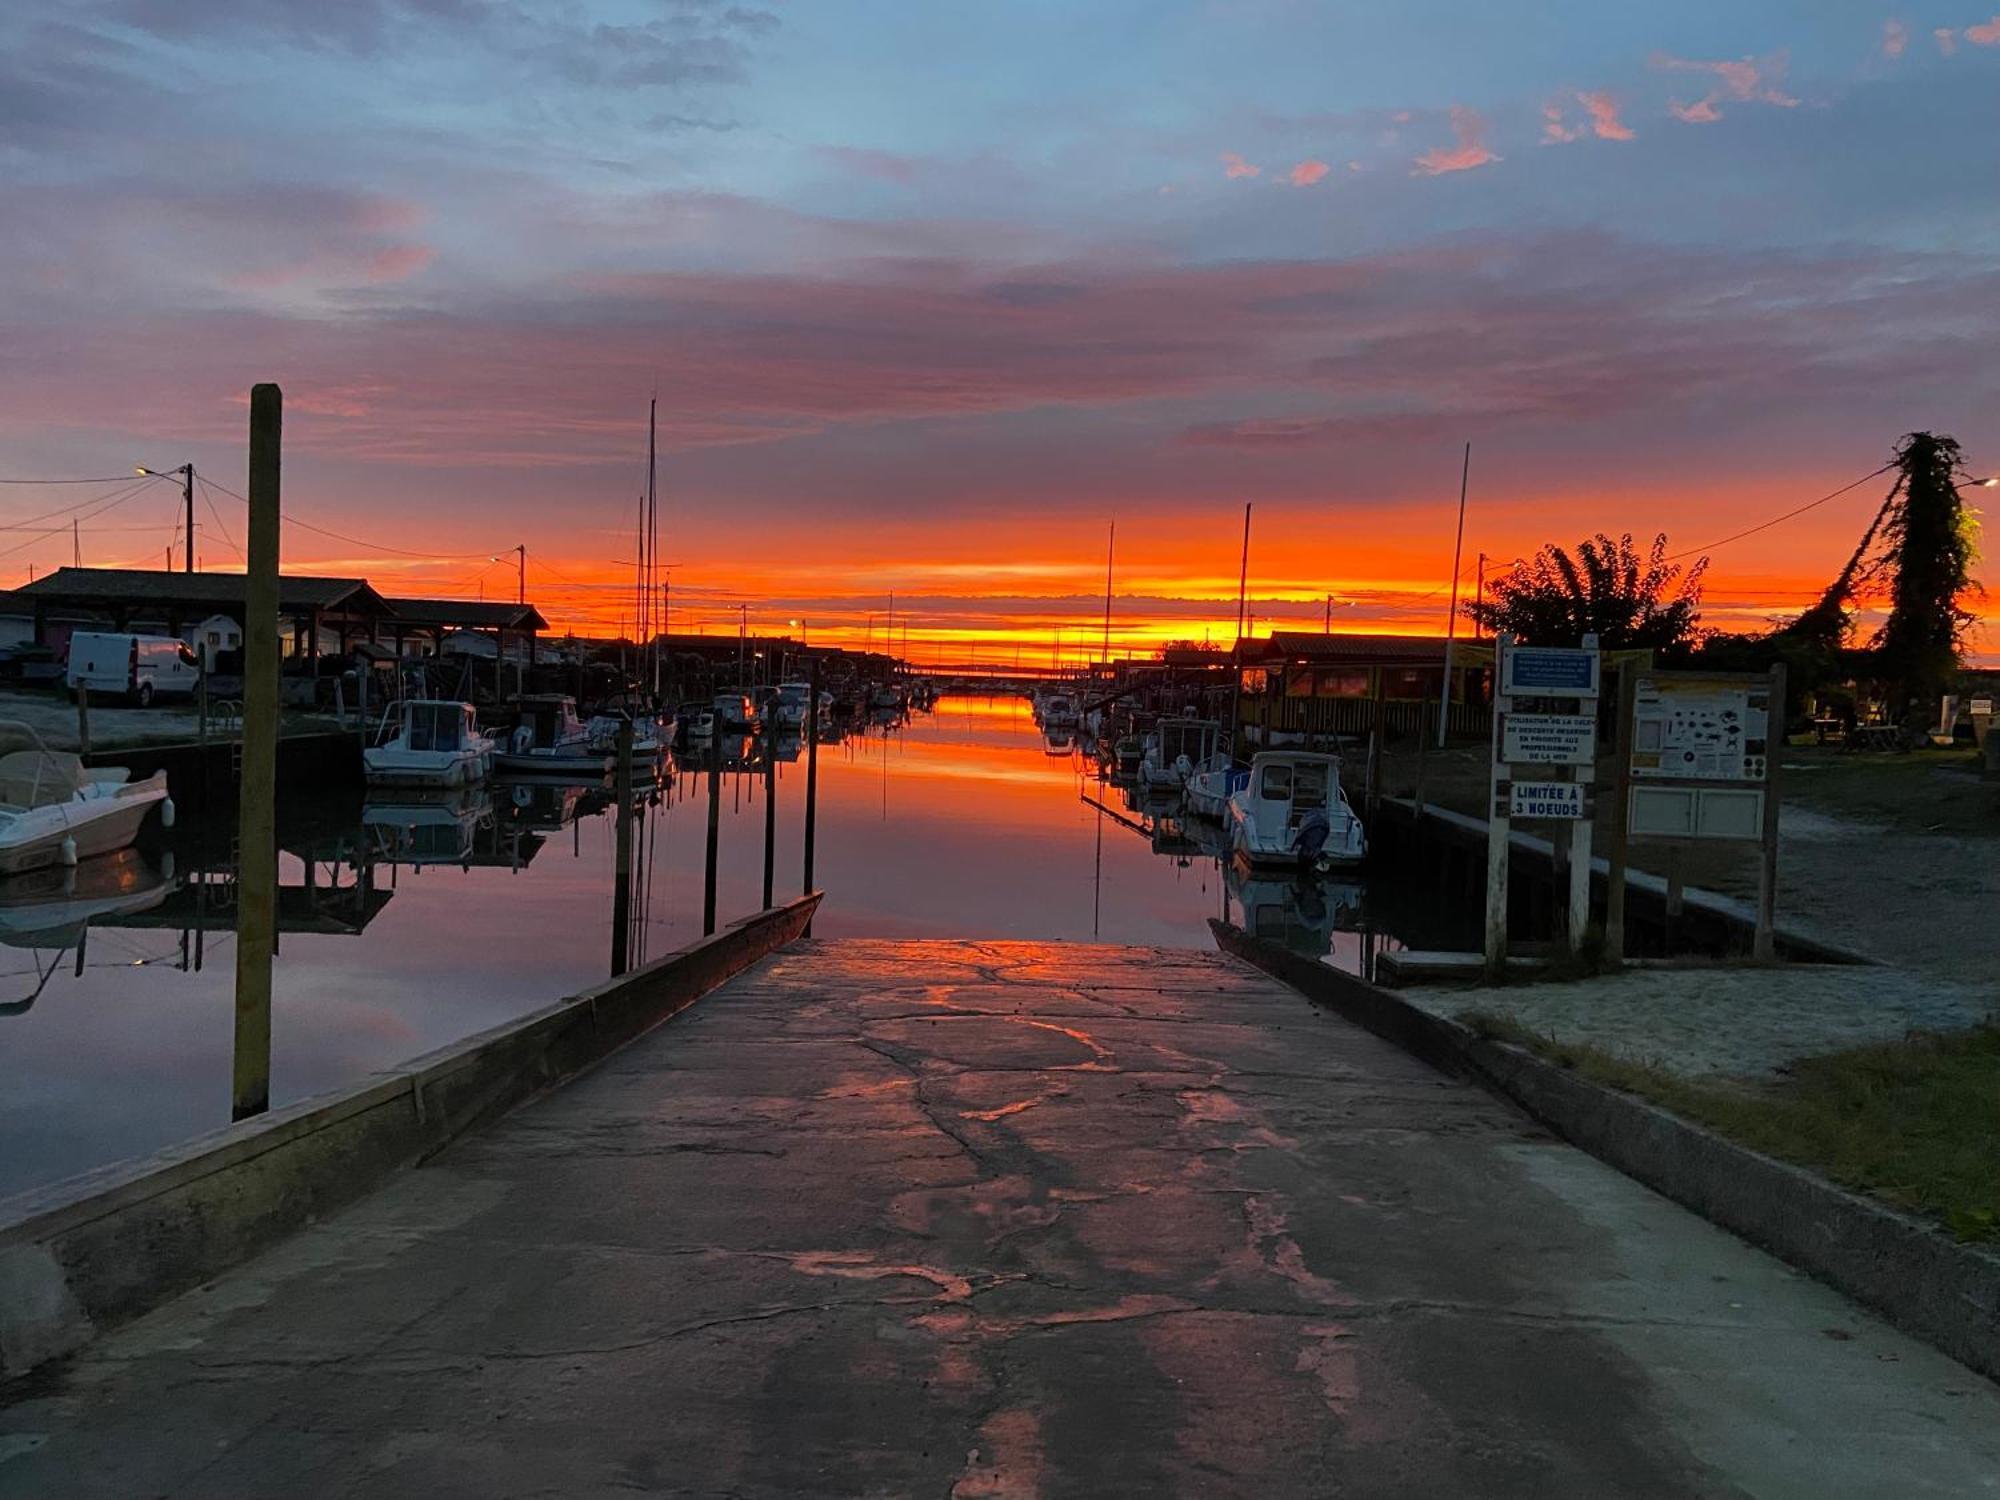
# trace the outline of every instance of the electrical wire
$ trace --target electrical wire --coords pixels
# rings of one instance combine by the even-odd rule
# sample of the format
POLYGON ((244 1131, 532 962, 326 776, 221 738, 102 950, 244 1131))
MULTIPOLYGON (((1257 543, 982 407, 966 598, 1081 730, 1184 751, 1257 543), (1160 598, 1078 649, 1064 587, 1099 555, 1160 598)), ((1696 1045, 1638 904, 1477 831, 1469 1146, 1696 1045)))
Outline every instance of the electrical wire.
MULTIPOLYGON (((348 544, 394 555, 422 560, 439 561, 469 560, 491 556, 491 552, 478 552, 461 554, 448 554, 402 549, 331 530, 303 520, 289 513, 283 513, 280 518, 283 524, 292 526, 348 544)), ((202 483, 212 484, 215 489, 247 506, 249 502, 245 496, 227 487, 203 478, 202 483)))
POLYGON ((115 493, 131 494, 135 488, 150 484, 167 476, 152 474, 137 477, 129 476, 108 482, 114 485, 114 490, 26 518, 19 522, 0 527, 0 531, 21 531, 31 529, 38 522, 87 508, 115 493))
MULTIPOLYGON (((103 514, 130 499, 145 489, 157 476, 146 476, 113 497, 97 497, 105 502, 86 516, 80 515, 74 519, 80 525, 81 521, 103 514)), ((49 535, 57 533, 64 529, 59 527, 46 530, 8 548, 0 548, 0 557, 4 557, 44 542, 49 535)))
POLYGON ((202 498, 223 542, 239 559, 247 564, 247 558, 242 548, 237 545, 230 533, 226 523, 210 492, 215 486, 197 471, 196 482, 202 493, 202 498))
POLYGON ((131 474, 98 478, 0 478, 0 485, 42 486, 47 485, 95 484, 119 484, 131 479, 131 474))
POLYGON ((1700 553, 1706 553, 1763 531, 1816 508, 1851 491, 1896 467, 1896 461, 1892 460, 1874 471, 1817 499, 1792 509, 1761 523, 1713 542, 1670 555, 1664 561, 1678 561, 1700 553))

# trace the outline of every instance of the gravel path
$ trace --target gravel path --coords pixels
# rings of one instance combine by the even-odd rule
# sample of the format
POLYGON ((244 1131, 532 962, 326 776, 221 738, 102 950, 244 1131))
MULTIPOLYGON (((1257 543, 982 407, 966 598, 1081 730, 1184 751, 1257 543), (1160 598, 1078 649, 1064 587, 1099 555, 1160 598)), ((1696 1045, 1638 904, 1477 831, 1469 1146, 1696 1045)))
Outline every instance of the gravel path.
POLYGON ((1503 989, 1419 987, 1401 993, 1431 1012, 1452 1017, 1477 1008, 1511 1015, 1530 1028, 1564 1041, 1583 1042, 1685 1075, 1769 1076, 1796 1058, 1878 1041, 1899 1040, 1912 1030, 1958 1030, 2000 1015, 1992 986, 1959 985, 1892 967, 1813 966, 1792 968, 1699 968, 1641 969, 1570 983, 1548 983, 1503 989))

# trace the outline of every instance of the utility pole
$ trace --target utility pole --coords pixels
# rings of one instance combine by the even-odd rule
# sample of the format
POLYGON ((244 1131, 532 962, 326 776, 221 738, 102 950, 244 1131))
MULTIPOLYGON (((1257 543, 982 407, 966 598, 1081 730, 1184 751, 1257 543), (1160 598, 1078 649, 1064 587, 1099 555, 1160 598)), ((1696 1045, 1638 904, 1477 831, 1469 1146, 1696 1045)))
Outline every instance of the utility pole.
POLYGON ((527 551, 525 544, 518 544, 515 549, 518 555, 517 588, 517 604, 525 605, 525 571, 527 551))
POLYGON ((73 566, 80 569, 81 565, 80 554, 80 525, 78 520, 73 517, 72 527, 73 533, 73 566))
POLYGON ((195 571, 195 538, 194 483, 195 473, 192 463, 182 465, 183 491, 186 536, 185 542, 184 572, 191 573, 195 571))
POLYGON ((1477 578, 1474 622, 1475 626, 1475 641, 1483 640, 1483 625, 1480 618, 1483 606, 1484 576, 1488 556, 1482 550, 1477 557, 1477 578))
POLYGON ((1457 527, 1450 590, 1450 610, 1447 625, 1437 738, 1439 748, 1444 747, 1449 719, 1450 680, 1452 661, 1452 648, 1455 631, 1459 578, 1468 483, 1469 483, 1470 441, 1465 444, 1457 527))
POLYGON ((239 1120, 267 1111, 269 1102, 271 998, 278 872, 275 824, 275 767, 278 732, 279 663, 278 659, 282 394, 276 383, 256 384, 251 391, 244 647, 245 669, 239 821, 238 903, 232 1119, 239 1120))

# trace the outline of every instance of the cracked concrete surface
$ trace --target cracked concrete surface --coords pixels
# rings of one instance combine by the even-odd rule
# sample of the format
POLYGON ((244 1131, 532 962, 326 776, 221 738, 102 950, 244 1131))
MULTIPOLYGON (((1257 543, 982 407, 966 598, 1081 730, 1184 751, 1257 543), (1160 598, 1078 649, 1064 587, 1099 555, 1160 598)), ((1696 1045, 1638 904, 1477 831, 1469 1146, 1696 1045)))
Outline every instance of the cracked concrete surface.
POLYGON ((1830 1496, 2000 1494, 2000 1390, 1540 1131, 1498 1099, 1440 1075, 1219 954, 1027 944, 845 941, 795 944, 565 1087, 249 1265, 102 1342, 66 1369, 10 1392, 0 1416, 0 1496, 981 1496, 1156 1495, 1830 1496))

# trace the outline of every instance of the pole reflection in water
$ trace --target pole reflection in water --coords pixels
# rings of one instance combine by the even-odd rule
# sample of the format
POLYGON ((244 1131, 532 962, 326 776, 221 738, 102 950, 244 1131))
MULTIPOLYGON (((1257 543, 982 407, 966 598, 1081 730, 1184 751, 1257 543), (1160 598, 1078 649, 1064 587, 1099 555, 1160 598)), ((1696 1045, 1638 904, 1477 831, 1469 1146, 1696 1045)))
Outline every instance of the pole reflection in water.
MULTIPOLYGON (((499 779, 444 794, 336 789, 281 804, 271 1095, 275 1106, 345 1085, 602 981, 617 953, 631 966, 695 941, 707 927, 753 913, 763 901, 765 809, 774 807, 773 848, 828 895, 814 925, 819 936, 929 936, 1211 946, 1208 917, 1227 909, 1245 926, 1351 968, 1419 930, 1384 922, 1377 894, 1337 881, 1249 878, 1227 863, 1220 829, 1101 781, 1072 754, 1051 757, 1023 699, 950 698, 933 714, 831 722, 760 752, 737 737, 659 769, 636 763, 629 820, 620 820, 613 787, 499 779), (617 871, 628 871, 626 941, 614 943, 613 896, 617 871), (723 774, 763 777, 767 796, 723 797, 723 774)), ((218 797, 205 818, 184 814, 171 834, 150 827, 135 851, 78 867, 74 892, 0 881, 0 940, 27 951, 0 1014, 0 1194, 157 1148, 225 1123, 216 1104, 230 1073, 232 963, 204 963, 215 943, 232 944, 236 910, 233 821, 218 797), (63 907, 109 881, 103 907, 63 907), (87 925, 87 959, 79 976, 74 959, 87 925)))

